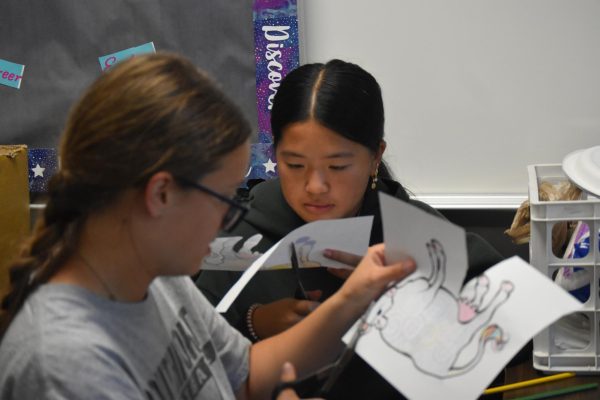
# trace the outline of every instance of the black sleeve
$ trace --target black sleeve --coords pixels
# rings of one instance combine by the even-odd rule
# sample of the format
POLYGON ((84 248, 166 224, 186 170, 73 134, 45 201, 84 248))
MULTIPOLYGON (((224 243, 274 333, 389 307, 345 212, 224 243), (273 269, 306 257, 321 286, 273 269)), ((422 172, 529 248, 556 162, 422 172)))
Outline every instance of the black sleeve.
POLYGON ((467 232, 467 238, 468 260, 469 266, 465 280, 467 282, 474 277, 481 274, 491 267, 503 260, 503 258, 499 252, 489 243, 479 235, 472 232, 467 232))

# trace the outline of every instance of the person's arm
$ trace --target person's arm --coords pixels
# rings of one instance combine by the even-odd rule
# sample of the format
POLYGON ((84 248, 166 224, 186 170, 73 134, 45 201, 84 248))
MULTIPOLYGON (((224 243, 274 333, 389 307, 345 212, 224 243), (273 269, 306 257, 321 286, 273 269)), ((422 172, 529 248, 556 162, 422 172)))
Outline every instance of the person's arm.
MULTIPOLYGON (((238 298, 227 312, 223 315, 232 326, 253 342, 270 337, 287 329, 298 322, 311 312, 320 304, 318 300, 322 294, 319 290, 309 291, 310 300, 301 300, 290 298, 285 298, 270 302, 262 302, 256 286, 249 285, 245 290, 245 295, 238 298), (253 304, 257 304, 257 308, 249 309, 253 304)), ((203 271, 196 281, 196 285, 211 303, 216 306, 228 290, 240 277, 242 273, 229 271, 203 271)), ((270 279, 265 281, 259 285, 265 287, 269 284, 278 284, 278 280, 270 279)), ((265 278, 259 275, 252 279, 260 279, 265 278)))
POLYGON ((339 353, 342 347, 341 337, 363 313, 371 302, 381 294, 389 283, 402 279, 413 271, 415 267, 413 260, 386 265, 384 254, 384 245, 379 244, 370 248, 361 262, 354 272, 337 292, 299 323, 282 333, 253 345, 250 350, 250 371, 244 394, 240 393, 240 398, 266 398, 280 379, 281 367, 287 360, 294 365, 300 377, 305 376, 332 361, 339 353))

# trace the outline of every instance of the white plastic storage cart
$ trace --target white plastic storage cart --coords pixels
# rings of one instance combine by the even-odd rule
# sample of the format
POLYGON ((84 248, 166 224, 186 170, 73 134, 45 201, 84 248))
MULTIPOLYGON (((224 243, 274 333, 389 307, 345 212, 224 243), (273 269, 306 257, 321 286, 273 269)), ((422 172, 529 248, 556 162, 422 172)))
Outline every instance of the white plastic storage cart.
POLYGON ((586 344, 570 348, 558 344, 559 328, 559 321, 545 329, 534 337, 533 364, 536 369, 546 371, 573 371, 594 373, 600 371, 600 296, 599 292, 600 262, 598 235, 600 228, 600 199, 583 193, 581 200, 571 201, 539 201, 538 188, 542 181, 547 181, 554 184, 568 179, 559 164, 553 165, 532 165, 528 167, 531 230, 530 243, 530 263, 550 279, 561 266, 575 266, 590 269, 590 294, 580 314, 569 316, 589 320, 589 335, 586 344), (586 258, 564 259, 552 252, 552 227, 562 221, 580 221, 588 225, 590 233, 590 246, 586 258))

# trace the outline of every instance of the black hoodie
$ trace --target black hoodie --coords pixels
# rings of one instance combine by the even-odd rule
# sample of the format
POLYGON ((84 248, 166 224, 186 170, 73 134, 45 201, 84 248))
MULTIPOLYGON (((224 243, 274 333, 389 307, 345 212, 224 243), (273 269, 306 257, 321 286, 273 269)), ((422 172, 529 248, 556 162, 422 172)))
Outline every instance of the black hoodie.
MULTIPOLYGON (((278 178, 258 184, 251 189, 248 199, 250 210, 244 220, 227 236, 240 236, 245 239, 258 233, 262 234, 263 238, 253 250, 264 252, 293 230, 306 223, 291 209, 284 199, 278 178)), ((249 338, 245 317, 249 307, 254 303, 266 304, 284 298, 294 297, 297 281, 291 270, 275 270, 271 271, 259 271, 250 281, 224 316, 235 327, 249 338)), ((355 356, 350 362, 327 399, 388 399, 403 398, 399 393, 373 370, 360 357, 355 356)), ((367 189, 358 216, 374 215, 370 244, 383 242, 383 233, 377 192, 381 191, 435 215, 444 218, 439 212, 424 203, 409 198, 407 193, 399 183, 389 179, 380 179, 375 190, 367 189)), ((469 265, 466 281, 501 261, 502 257, 492 246, 476 234, 467 233, 467 241, 469 265)), ((241 272, 219 271, 202 271, 196 281, 197 285, 211 303, 217 304, 229 289, 241 277, 241 272)), ((302 269, 302 282, 307 290, 321 289, 324 293, 321 300, 326 299, 342 285, 343 281, 331 275, 323 268, 302 269)), ((304 395, 314 395, 314 393, 304 393, 304 395)), ((241 247, 243 240, 237 245, 241 247)))

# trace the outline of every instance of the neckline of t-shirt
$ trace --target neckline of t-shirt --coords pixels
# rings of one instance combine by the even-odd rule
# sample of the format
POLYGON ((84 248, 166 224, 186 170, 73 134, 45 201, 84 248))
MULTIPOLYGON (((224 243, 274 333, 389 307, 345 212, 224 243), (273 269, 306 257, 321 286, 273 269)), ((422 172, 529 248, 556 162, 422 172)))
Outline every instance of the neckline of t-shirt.
POLYGON ((47 283, 40 286, 39 290, 52 295, 62 294, 73 295, 82 298, 96 306, 125 310, 127 309, 138 310, 149 306, 149 304, 153 303, 151 285, 148 289, 147 295, 143 300, 131 302, 112 300, 104 296, 98 294, 84 287, 78 285, 66 283, 47 283))

